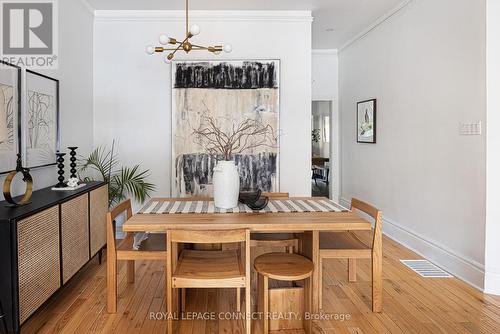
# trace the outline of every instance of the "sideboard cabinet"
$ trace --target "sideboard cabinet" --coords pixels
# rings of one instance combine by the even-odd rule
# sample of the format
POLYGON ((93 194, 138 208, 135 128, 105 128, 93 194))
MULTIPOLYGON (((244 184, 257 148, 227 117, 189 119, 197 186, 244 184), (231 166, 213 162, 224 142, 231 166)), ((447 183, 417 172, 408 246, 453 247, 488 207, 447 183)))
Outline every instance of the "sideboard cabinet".
POLYGON ((8 332, 20 333, 22 324, 59 289, 64 285, 91 259, 99 252, 99 258, 106 241, 106 216, 108 205, 108 191, 107 184, 102 182, 92 182, 75 191, 53 191, 49 188, 35 191, 31 199, 31 203, 23 207, 9 208, 6 202, 0 202, 0 317, 3 313, 3 319, 0 318, 0 334, 6 326, 8 332))

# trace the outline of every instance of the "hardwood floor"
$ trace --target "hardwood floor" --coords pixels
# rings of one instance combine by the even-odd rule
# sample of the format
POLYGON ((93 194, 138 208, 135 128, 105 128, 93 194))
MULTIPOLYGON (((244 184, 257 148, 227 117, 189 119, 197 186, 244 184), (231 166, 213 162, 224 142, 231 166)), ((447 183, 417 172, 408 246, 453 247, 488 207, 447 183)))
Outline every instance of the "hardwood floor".
MULTIPOLYGON (((348 283, 347 262, 343 260, 326 260, 324 264, 324 314, 332 314, 345 319, 320 320, 314 322, 314 332, 327 334, 382 333, 488 333, 495 334, 500 332, 500 298, 483 294, 457 279, 423 279, 402 265, 398 259, 418 259, 415 254, 389 239, 384 238, 383 287, 383 314, 371 313, 370 260, 358 260, 358 282, 348 283)), ((118 313, 111 315, 106 313, 106 264, 99 266, 96 258, 73 278, 69 284, 57 294, 23 326, 21 333, 165 333, 166 321, 150 320, 150 312, 165 312, 163 263, 159 262, 137 262, 136 267, 136 280, 134 284, 126 284, 126 266, 119 265, 118 290, 118 313)), ((199 311, 230 312, 235 310, 236 295, 234 290, 209 290, 188 290, 186 311, 199 311)), ((242 333, 243 321, 227 321, 210 320, 206 321, 182 321, 180 333, 242 333)), ((298 334, 302 331, 287 331, 286 334, 298 334)), ((369 234, 361 233, 362 238, 369 239, 369 234)))

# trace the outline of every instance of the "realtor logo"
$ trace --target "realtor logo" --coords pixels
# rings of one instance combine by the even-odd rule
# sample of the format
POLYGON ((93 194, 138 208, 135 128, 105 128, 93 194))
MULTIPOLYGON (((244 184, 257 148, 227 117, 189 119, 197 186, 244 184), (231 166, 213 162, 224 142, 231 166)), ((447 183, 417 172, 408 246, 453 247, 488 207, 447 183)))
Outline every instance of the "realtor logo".
POLYGON ((49 68, 53 69, 57 67, 57 5, 56 0, 0 0, 2 28, 1 36, 2 60, 12 63, 16 65, 26 67, 49 68))

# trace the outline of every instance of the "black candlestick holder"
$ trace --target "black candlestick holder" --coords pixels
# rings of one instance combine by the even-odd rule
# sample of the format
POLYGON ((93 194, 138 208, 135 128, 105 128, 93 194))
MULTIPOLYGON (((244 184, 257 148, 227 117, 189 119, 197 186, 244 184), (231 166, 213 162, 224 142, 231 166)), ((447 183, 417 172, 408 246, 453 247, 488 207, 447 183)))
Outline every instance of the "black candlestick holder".
POLYGON ((58 188, 62 188, 66 187, 66 184, 64 182, 64 156, 67 154, 58 152, 56 153, 57 159, 58 166, 57 164, 58 169, 58 176, 59 174, 58 181, 59 181, 57 185, 54 187, 58 188))
POLYGON ((70 168, 71 166, 70 173, 70 178, 77 178, 76 171, 77 173, 76 166, 77 166, 76 161, 77 160, 76 155, 77 154, 76 151, 78 148, 79 147, 68 147, 68 148, 70 151, 69 156, 70 154, 70 168))

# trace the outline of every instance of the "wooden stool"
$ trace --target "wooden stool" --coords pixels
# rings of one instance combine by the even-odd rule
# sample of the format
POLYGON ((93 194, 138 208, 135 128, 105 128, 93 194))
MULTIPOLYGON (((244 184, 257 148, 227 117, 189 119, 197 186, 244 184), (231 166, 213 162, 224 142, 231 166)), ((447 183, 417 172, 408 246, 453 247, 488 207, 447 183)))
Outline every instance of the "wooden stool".
MULTIPOLYGON (((311 313, 312 308, 311 278, 314 268, 314 264, 308 259, 300 255, 287 253, 269 253, 260 256, 255 259, 254 266, 258 274, 258 283, 259 295, 258 299, 259 309, 263 316, 263 333, 269 333, 269 320, 268 316, 269 308, 269 279, 290 282, 304 280, 304 313, 311 313)), ((311 333, 311 320, 306 320, 303 315, 303 326, 306 333, 311 333)))

